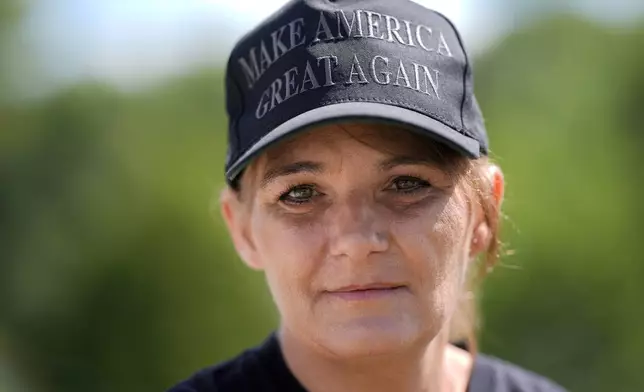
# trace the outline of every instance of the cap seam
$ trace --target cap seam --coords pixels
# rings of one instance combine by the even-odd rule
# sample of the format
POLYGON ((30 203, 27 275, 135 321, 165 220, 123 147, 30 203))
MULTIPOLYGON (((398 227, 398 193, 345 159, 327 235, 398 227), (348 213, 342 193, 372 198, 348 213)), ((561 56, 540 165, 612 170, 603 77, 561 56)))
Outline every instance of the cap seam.
POLYGON ((463 129, 468 129, 465 125, 464 116, 464 109, 466 100, 468 95, 467 92, 467 74, 470 67, 470 61, 462 38, 458 30, 455 25, 451 20, 441 13, 437 11, 433 11, 438 15, 446 21, 452 28, 455 34, 463 53, 465 60, 465 66, 463 72, 463 76, 462 81, 463 91, 461 103, 460 113, 461 121, 461 125, 463 129))
MULTIPOLYGON (((232 83, 237 93, 235 98, 236 98, 238 104, 239 110, 235 116, 231 116, 231 111, 227 109, 229 117, 229 138, 234 136, 234 145, 239 147, 241 144, 241 139, 239 133, 239 123, 244 114, 245 110, 245 101, 243 98, 243 91, 240 87, 235 77, 230 68, 227 71, 226 79, 232 83)), ((230 159, 233 163, 240 155, 235 156, 231 155, 230 159)), ((230 146, 230 141, 228 142, 229 146, 230 146)), ((227 95, 230 96, 230 93, 227 95)))

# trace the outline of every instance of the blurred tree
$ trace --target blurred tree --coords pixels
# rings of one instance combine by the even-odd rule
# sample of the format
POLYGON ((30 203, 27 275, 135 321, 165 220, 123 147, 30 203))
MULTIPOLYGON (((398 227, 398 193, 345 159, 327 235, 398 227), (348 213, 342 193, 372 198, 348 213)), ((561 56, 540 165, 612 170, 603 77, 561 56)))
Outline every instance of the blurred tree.
POLYGON ((483 348, 554 377, 576 391, 638 391, 644 386, 635 352, 643 352, 644 314, 640 311, 644 290, 637 282, 644 276, 638 244, 642 233, 639 222, 644 216, 639 196, 644 189, 639 149, 643 147, 640 118, 641 88, 644 53, 632 49, 644 45, 641 33, 624 34, 569 17, 558 17, 539 22, 509 37, 477 62, 477 88, 487 119, 495 154, 505 169, 509 187, 506 209, 511 225, 506 232, 510 245, 517 250, 517 255, 504 261, 521 269, 498 269, 488 284, 484 301, 485 317, 483 348))
POLYGON ((244 341, 261 339, 275 321, 267 295, 265 302, 256 294, 264 291, 258 276, 240 275, 241 268, 219 228, 217 237, 207 210, 214 183, 220 183, 212 168, 223 158, 223 106, 218 75, 206 74, 176 82, 173 86, 127 100, 102 86, 79 86, 26 111, 15 110, 13 128, 22 128, 21 136, 3 154, 0 196, 7 207, 2 220, 6 235, 2 239, 4 264, 2 309, 13 343, 20 348, 20 362, 32 381, 46 389, 70 391, 161 390, 196 369, 233 354, 244 341), (266 320, 257 327, 256 320, 266 320))
POLYGON ((14 39, 15 28, 22 10, 22 3, 14 0, 3 0, 0 4, 0 105, 4 101, 3 97, 8 97, 11 93, 9 87, 11 86, 10 79, 10 71, 12 62, 11 57, 15 43, 14 39))
POLYGON ((19 10, 21 9, 21 5, 17 1, 9 0, 4 0, 0 5, 0 27, 4 29, 9 25, 13 24, 17 19, 19 15, 19 10))

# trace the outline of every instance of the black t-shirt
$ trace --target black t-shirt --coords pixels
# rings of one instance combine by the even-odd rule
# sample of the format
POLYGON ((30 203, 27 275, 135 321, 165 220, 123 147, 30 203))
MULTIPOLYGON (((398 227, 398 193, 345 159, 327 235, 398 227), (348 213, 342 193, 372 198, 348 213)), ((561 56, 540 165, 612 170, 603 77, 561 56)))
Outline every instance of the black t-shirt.
MULTIPOLYGON (((200 371, 188 379, 168 390, 168 392, 304 392, 306 391, 288 368, 283 357, 280 346, 275 334, 272 334, 262 345, 245 351, 234 359, 200 371)), ((511 364, 489 356, 478 354, 475 360, 473 371, 468 387, 467 392, 566 392, 562 387, 543 377, 511 364)))

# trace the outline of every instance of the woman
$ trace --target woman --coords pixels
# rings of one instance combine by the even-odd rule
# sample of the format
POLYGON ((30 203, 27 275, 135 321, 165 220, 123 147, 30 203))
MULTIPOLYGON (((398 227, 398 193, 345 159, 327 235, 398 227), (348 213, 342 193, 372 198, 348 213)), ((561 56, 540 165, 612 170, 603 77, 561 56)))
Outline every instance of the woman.
POLYGON ((483 272, 496 261, 499 212, 504 188, 502 171, 487 160, 487 137, 473 92, 471 68, 457 32, 447 18, 412 2, 384 0, 311 0, 291 2, 236 44, 228 63, 226 85, 230 125, 226 177, 228 184, 221 197, 222 212, 237 251, 247 265, 263 271, 282 319, 278 331, 260 345, 225 363, 199 372, 171 390, 178 391, 563 391, 554 383, 517 367, 476 353, 471 285, 481 270, 474 260, 484 252, 483 272), (463 348, 449 343, 465 339, 463 348))

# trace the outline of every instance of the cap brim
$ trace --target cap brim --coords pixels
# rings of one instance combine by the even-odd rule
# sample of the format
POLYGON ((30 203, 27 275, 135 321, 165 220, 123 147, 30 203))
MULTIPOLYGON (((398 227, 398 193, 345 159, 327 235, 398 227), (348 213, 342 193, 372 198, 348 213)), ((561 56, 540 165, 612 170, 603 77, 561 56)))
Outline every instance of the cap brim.
POLYGON ((459 132, 439 121, 418 112, 392 105, 369 102, 352 102, 334 104, 321 107, 308 111, 286 121, 265 135, 231 165, 225 174, 228 181, 233 181, 248 163, 253 158, 269 146, 285 137, 321 124, 352 120, 387 122, 403 126, 413 132, 429 137, 454 149, 473 159, 480 157, 480 145, 478 141, 459 132))

